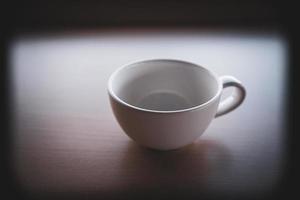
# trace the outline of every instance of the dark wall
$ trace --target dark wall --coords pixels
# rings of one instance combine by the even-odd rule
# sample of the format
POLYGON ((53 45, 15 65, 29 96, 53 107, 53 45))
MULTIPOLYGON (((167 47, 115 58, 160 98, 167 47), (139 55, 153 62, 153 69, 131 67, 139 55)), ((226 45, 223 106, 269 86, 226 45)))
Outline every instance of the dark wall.
POLYGON ((288 5, 280 2, 265 0, 205 0, 193 1, 189 0, 171 1, 140 1, 136 0, 124 1, 111 0, 93 1, 81 1, 25 1, 17 3, 10 2, 3 7, 4 9, 6 25, 15 29, 61 29, 83 27, 90 28, 108 26, 210 26, 214 27, 227 26, 240 27, 257 26, 261 27, 270 26, 280 26, 284 23, 286 16, 284 11, 287 9, 288 5))

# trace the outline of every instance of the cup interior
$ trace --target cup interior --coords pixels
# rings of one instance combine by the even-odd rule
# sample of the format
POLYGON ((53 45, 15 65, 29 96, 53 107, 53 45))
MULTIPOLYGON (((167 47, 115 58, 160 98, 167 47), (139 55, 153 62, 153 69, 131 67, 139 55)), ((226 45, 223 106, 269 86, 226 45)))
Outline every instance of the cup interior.
POLYGON ((175 111, 187 109, 201 105, 207 102, 217 95, 219 88, 219 84, 217 79, 211 72, 204 68, 194 64, 186 62, 174 60, 147 60, 128 65, 116 71, 111 77, 109 83, 109 89, 112 95, 118 99, 118 100, 135 107, 155 111, 175 111))

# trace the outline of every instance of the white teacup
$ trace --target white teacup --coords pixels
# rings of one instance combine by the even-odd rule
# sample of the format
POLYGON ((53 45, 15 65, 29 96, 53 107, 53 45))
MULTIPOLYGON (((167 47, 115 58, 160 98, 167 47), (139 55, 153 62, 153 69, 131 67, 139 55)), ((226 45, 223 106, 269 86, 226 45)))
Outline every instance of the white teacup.
POLYGON ((124 66, 115 71, 111 76, 108 83, 108 91, 113 112, 119 124, 128 136, 141 145, 155 149, 162 150, 167 150, 176 149, 187 145, 191 143, 201 135, 206 130, 212 119, 227 113, 238 107, 244 100, 246 93, 245 89, 240 81, 230 76, 223 76, 219 78, 207 69, 195 64, 183 61, 166 59, 158 59, 137 62, 124 66), (223 89, 230 86, 235 87, 234 93, 219 104, 221 95, 223 89))

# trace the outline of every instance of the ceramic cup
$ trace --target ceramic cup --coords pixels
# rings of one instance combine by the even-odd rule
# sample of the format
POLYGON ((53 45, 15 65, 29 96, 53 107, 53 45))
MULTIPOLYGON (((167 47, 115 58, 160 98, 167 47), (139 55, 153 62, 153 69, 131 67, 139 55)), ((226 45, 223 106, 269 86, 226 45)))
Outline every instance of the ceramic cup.
POLYGON ((141 145, 151 148, 161 150, 170 150, 179 148, 190 144, 204 132, 214 118, 225 114, 235 109, 243 102, 246 92, 241 82, 231 76, 224 76, 218 77, 213 73, 204 67, 188 62, 176 60, 164 59, 156 59, 137 62, 122 67, 115 71, 110 77, 108 83, 108 91, 113 112, 119 124, 128 136, 141 145), (231 95, 221 102, 220 101, 222 90, 227 87, 232 87, 235 89, 231 95))

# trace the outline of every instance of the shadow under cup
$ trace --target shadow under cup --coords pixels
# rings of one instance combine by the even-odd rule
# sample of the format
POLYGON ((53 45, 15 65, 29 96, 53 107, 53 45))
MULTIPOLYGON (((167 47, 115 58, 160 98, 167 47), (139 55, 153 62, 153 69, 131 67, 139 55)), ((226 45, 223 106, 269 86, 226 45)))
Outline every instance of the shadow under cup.
POLYGON ((196 65, 182 61, 168 60, 150 60, 132 64, 120 69, 113 75, 111 88, 117 98, 123 102, 132 106, 147 110, 156 111, 174 111, 187 109, 201 105, 207 102, 217 94, 218 90, 218 83, 215 77, 206 69, 196 65))

